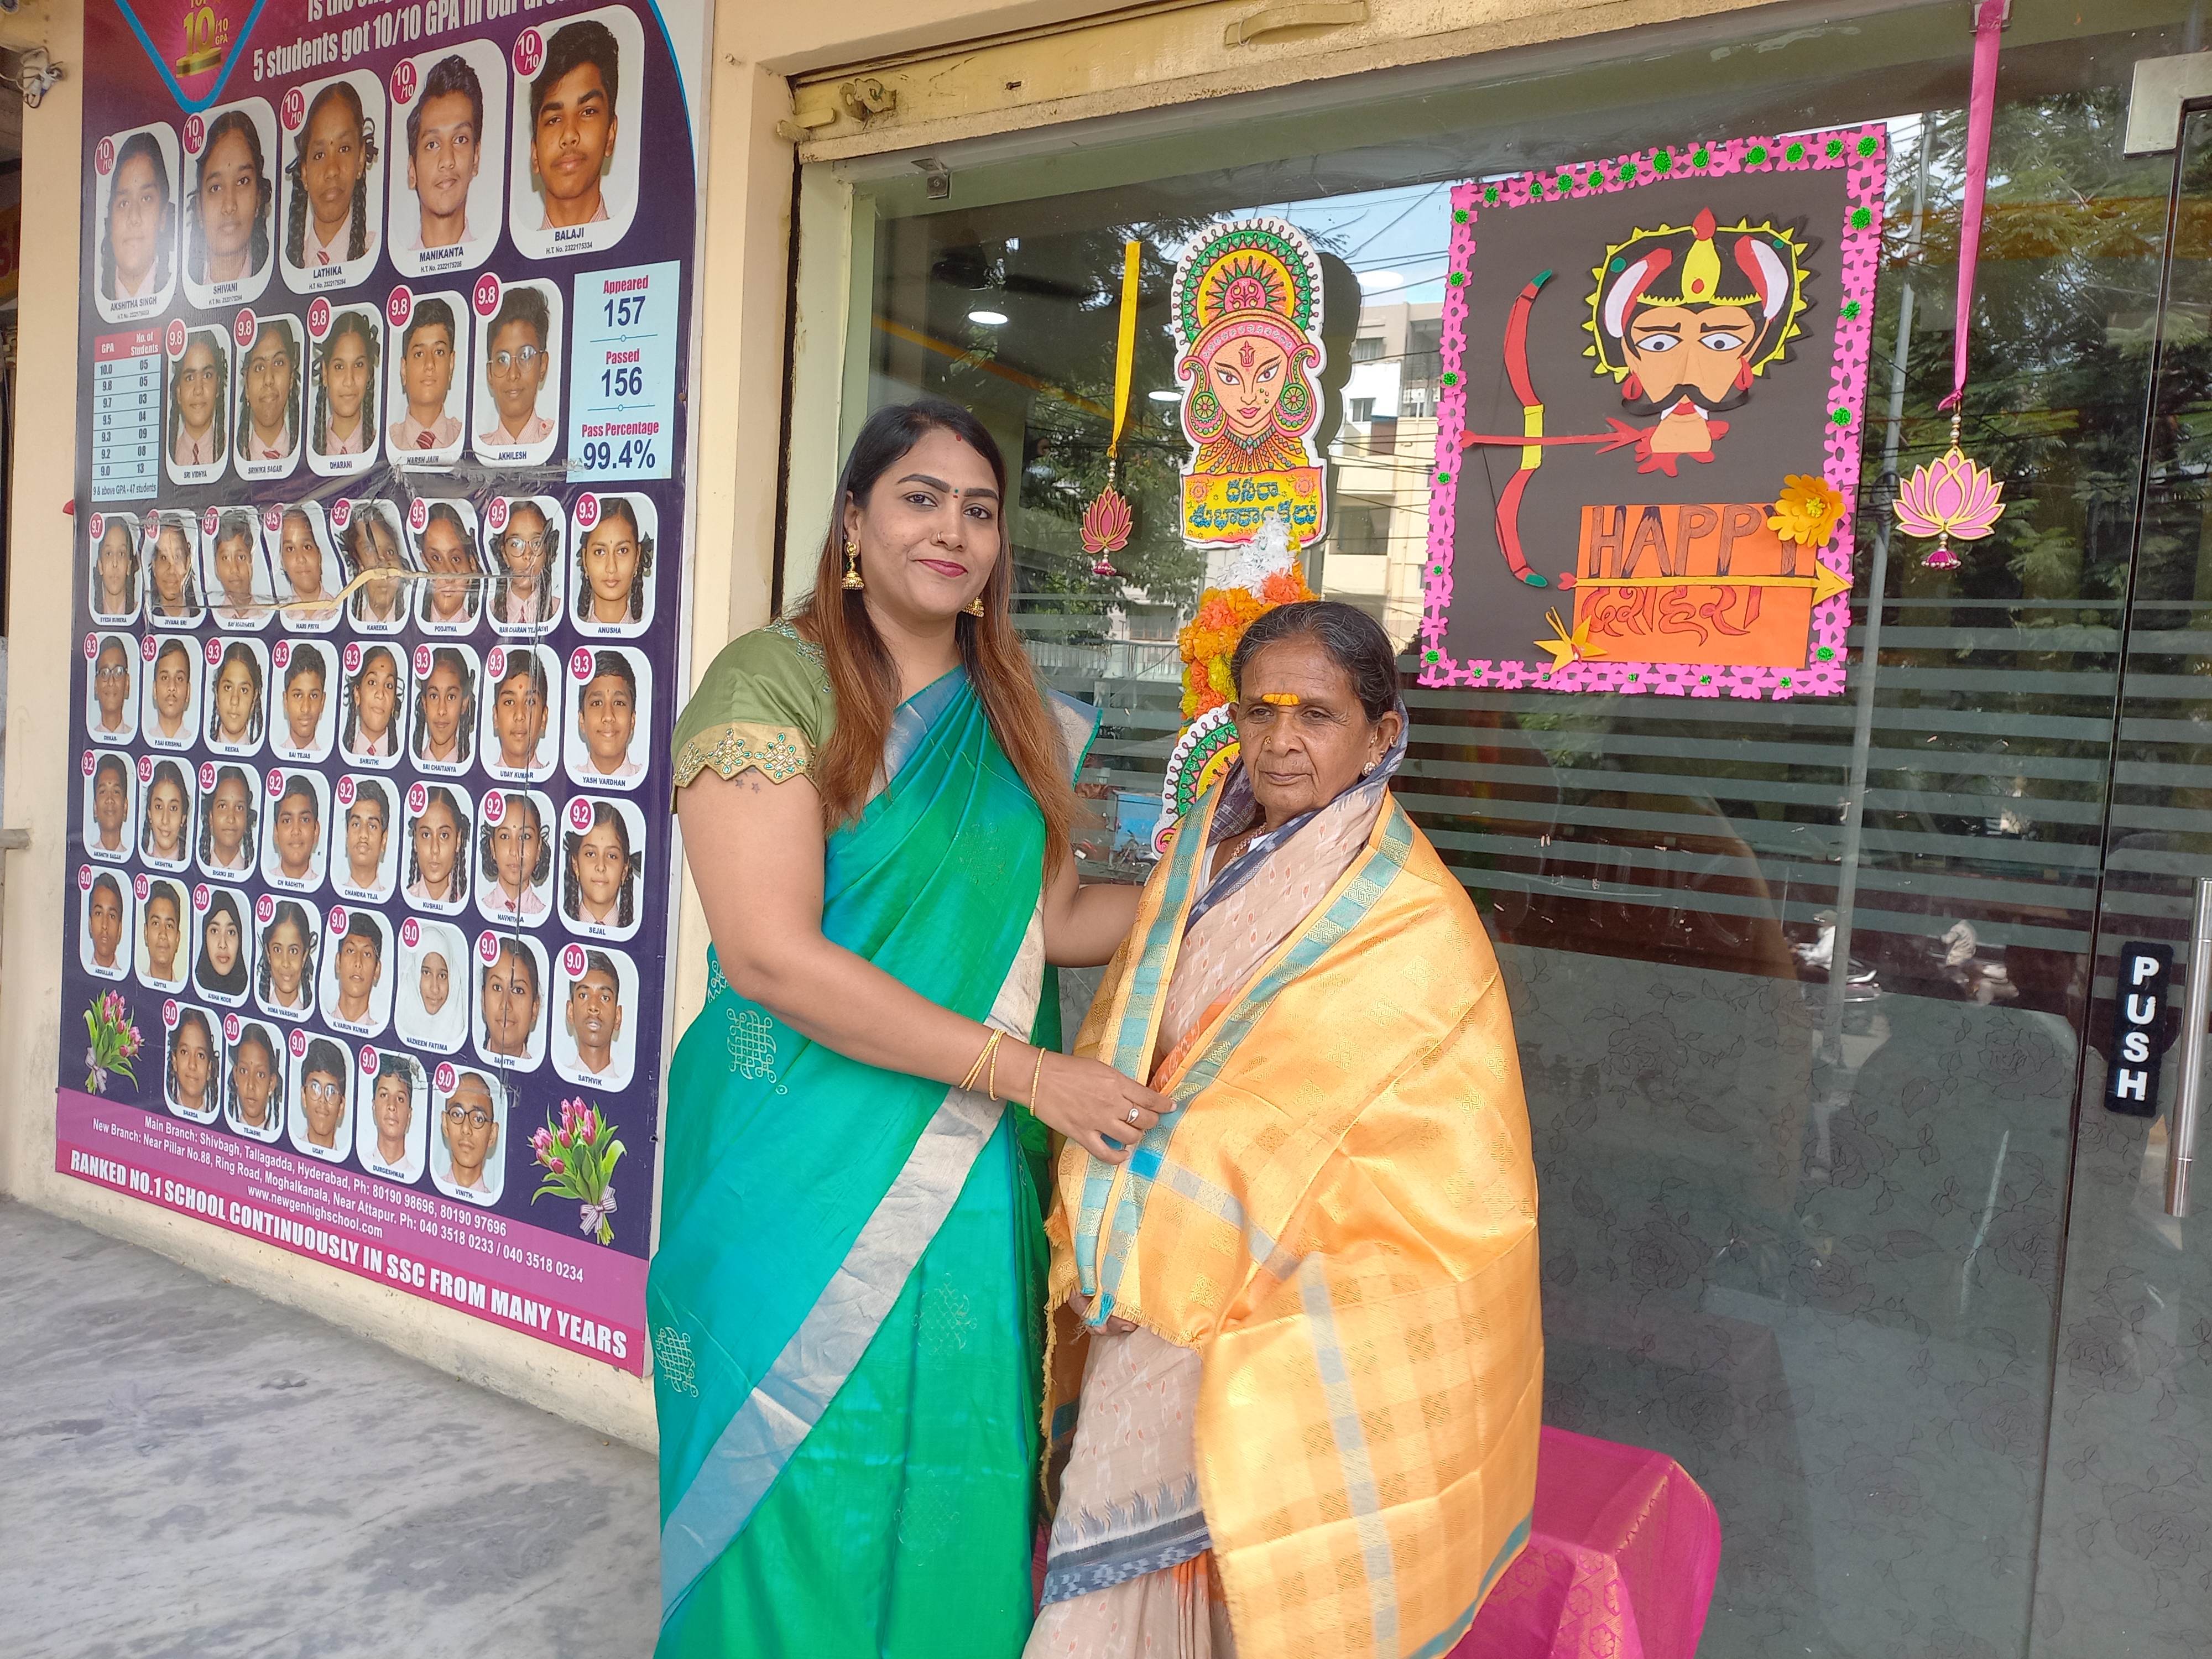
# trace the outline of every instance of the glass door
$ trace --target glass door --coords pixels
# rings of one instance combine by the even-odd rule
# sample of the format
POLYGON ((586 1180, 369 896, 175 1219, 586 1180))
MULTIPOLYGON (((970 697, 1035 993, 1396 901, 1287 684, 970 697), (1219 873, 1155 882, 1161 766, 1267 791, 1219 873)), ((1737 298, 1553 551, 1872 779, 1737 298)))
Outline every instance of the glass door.
POLYGON ((2177 1159, 2194 1150, 2183 1085, 2202 1080, 2205 992, 2211 989, 2212 865, 2212 111, 2184 116, 2155 323, 2144 337, 2153 374, 2137 535, 2124 615, 2124 639, 2067 1231, 2032 1645, 2036 1659, 2112 1659, 2205 1651, 2212 1644, 2212 1243, 2207 1233, 2212 1190, 2177 1190, 2177 1159), (2187 989, 2197 991, 2194 1021, 2183 1018, 2187 989))
MULTIPOLYGON (((1162 766, 1181 723, 1176 639, 1206 579, 1167 511, 1182 456, 1168 293, 1176 251, 1215 214, 1281 213, 1323 249, 1331 380, 1322 426, 1339 514, 1308 579, 1410 637, 1437 412, 1443 194, 1451 183, 1685 136, 1885 120, 1892 143, 1844 697, 1779 703, 1419 687, 1400 797, 1480 906, 1510 984, 1540 1182, 1548 1422, 1675 1457, 1715 1498, 1725 1545, 1701 1659, 1979 1659, 2204 1651, 2212 1607, 2212 1483, 2191 1400, 2212 1398, 2212 1315, 2162 1195, 2162 1122, 2101 1106, 2120 948, 2172 946, 2164 1002, 2178 1008, 2212 763, 2212 619, 2197 634, 2193 605, 2212 605, 2212 179, 2192 131, 2177 206, 2174 157, 2128 158, 2121 145, 2134 61, 2193 48, 2187 0, 2126 23, 2065 0, 2016 0, 2006 47, 1978 295, 1966 447, 2005 481, 2008 513, 1948 572, 1889 532, 1896 481, 1946 447, 1968 38, 1954 7, 1929 5, 1734 47, 1639 35, 1636 58, 1501 76, 1478 63, 1297 109, 1240 104, 1237 123, 958 164, 951 199, 930 199, 907 158, 865 181, 842 379, 848 434, 872 407, 928 391, 977 409, 1021 475, 1009 509, 1019 623, 1042 672, 1107 717, 1082 777, 1078 848, 1093 873, 1141 879, 1162 766), (1119 455, 1139 529, 1103 578, 1080 544, 1080 508, 1105 482, 1122 248, 1143 243, 1135 408, 1119 455)), ((2158 1111, 2179 1073, 2166 1014, 2158 1111)), ((1062 982, 1071 1030, 1085 999, 1073 974, 1062 982)))

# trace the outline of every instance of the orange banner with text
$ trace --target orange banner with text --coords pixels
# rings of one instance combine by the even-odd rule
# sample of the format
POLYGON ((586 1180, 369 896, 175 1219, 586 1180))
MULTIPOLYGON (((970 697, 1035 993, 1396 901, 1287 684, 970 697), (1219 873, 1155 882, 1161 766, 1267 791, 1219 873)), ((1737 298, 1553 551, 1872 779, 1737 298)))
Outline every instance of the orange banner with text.
POLYGON ((1826 568, 1812 550, 1784 541, 1766 524, 1771 507, 1763 503, 1692 503, 1663 505, 1593 505, 1582 509, 1574 602, 1575 634, 1607 658, 1654 662, 1791 667, 1805 663, 1814 607, 1848 586, 1847 579, 1826 568))

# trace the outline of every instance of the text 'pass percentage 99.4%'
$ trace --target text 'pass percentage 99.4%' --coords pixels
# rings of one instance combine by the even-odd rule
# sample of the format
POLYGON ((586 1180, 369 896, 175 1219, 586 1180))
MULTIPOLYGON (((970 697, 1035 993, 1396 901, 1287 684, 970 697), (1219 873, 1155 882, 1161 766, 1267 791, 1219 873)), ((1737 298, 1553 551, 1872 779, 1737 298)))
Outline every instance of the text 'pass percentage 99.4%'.
POLYGON ((570 483, 671 477, 678 356, 679 264, 668 262, 587 273, 574 279, 570 416, 570 483))
POLYGON ((575 450, 582 476, 595 478, 635 477, 665 476, 665 470, 658 465, 655 442, 650 439, 624 439, 618 443, 610 439, 586 440, 575 450))

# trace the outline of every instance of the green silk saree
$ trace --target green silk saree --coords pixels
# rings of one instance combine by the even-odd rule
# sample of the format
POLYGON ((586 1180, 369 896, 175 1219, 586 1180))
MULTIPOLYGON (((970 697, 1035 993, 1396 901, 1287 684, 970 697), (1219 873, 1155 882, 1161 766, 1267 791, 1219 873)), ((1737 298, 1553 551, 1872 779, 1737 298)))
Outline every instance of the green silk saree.
MULTIPOLYGON (((658 1659, 1019 1654, 1029 1629, 1046 1260, 1033 1165, 1040 1137, 1025 1114, 945 1084, 860 1065, 805 1038, 733 992, 710 958, 709 1000, 678 1048, 670 1074, 661 1238, 647 1285, 660 1432, 664 1612, 658 1659)), ((1043 964, 1040 901, 1044 836, 1042 816, 996 741, 965 673, 956 670, 901 708, 886 756, 887 785, 827 846, 823 933, 945 1008, 1057 1046, 1057 1010, 1043 964)), ((803 757, 826 730, 791 702, 748 709, 738 695, 726 730, 688 716, 691 753, 743 754, 735 771, 787 744, 803 757)))

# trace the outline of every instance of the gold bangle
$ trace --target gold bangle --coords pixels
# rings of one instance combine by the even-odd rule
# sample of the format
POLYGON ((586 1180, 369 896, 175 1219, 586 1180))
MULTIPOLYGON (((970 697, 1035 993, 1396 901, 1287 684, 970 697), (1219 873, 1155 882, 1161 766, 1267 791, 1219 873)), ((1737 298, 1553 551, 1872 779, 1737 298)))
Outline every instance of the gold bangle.
POLYGON ((1032 1116, 1036 1115, 1038 1088, 1044 1051, 1038 1044, 1028 1104, 1028 1109, 1032 1116))
POLYGON ((995 1030, 989 1030, 986 1042, 973 1065, 958 1086, 964 1091, 972 1090, 983 1073, 987 1060, 992 1060, 1002 1034, 995 1030))
POLYGON ((998 1100, 995 1087, 995 1067, 998 1045, 1001 1034, 994 1032, 992 1041, 989 1072, 985 1091, 988 1099, 998 1100))

